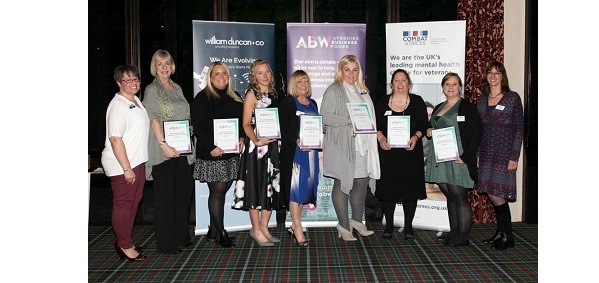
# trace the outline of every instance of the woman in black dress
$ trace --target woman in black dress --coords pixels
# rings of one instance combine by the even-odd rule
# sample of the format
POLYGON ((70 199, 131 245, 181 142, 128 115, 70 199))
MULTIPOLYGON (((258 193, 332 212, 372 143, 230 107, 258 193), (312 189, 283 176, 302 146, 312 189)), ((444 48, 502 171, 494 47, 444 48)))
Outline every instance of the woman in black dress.
POLYGON ((382 238, 389 239, 393 236, 395 207, 397 203, 402 203, 404 212, 404 239, 409 240, 413 239, 413 232, 412 223, 414 218, 418 200, 426 199, 426 194, 423 167, 424 169, 424 162, 422 138, 428 127, 427 108, 421 96, 409 93, 412 83, 408 73, 402 69, 398 69, 392 74, 391 85, 392 94, 378 99, 375 104, 375 109, 377 124, 377 138, 379 142, 379 154, 381 169, 381 177, 377 181, 375 195, 380 200, 385 218, 385 229, 382 238), (391 148, 388 139, 388 116, 410 116, 410 124, 408 148, 391 148))

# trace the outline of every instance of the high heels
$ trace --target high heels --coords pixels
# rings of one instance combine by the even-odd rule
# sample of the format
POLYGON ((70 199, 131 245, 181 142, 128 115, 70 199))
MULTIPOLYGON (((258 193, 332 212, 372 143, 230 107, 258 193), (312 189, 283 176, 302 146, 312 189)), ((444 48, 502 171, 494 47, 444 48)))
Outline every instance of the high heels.
POLYGON ((276 237, 271 235, 270 239, 269 237, 268 240, 269 241, 273 243, 278 243, 282 241, 280 239, 276 237))
POLYGON ((352 234, 352 232, 345 229, 338 223, 336 227, 336 228, 338 232, 338 237, 343 239, 345 241, 356 241, 357 239, 352 234))
POLYGON ((349 219, 350 227, 357 230, 361 236, 368 236, 374 234, 374 231, 372 231, 368 230, 366 226, 364 224, 353 219, 349 219))
POLYGON ((124 251, 117 245, 119 244, 115 242, 115 249, 117 254, 119 255, 120 259, 127 259, 130 261, 142 261, 146 259, 147 257, 141 254, 138 254, 138 256, 134 258, 132 258, 126 255, 124 251))
POLYGON ((493 245, 498 241, 501 239, 501 232, 497 229, 494 235, 489 238, 483 240, 482 242, 487 244, 491 244, 493 245))
POLYGON ((297 237, 294 232, 293 228, 290 227, 291 230, 288 229, 288 233, 293 236, 294 241, 297 246, 300 247, 307 247, 308 245, 309 240, 307 239, 302 242, 300 242, 297 238, 297 237))
POLYGON ((274 246, 274 243, 268 240, 265 242, 261 242, 256 238, 254 232, 253 234, 253 230, 250 229, 249 235, 250 233, 250 235, 255 241, 259 246, 274 246))

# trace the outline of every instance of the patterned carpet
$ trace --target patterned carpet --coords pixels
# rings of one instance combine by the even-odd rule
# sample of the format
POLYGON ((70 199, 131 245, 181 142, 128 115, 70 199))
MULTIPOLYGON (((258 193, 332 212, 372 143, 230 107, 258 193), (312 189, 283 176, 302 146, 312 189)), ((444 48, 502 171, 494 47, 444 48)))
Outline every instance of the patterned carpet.
POLYGON ((114 236, 110 225, 89 225, 88 242, 88 282, 95 282, 538 282, 538 228, 536 224, 514 223, 516 246, 505 251, 497 251, 479 241, 493 234, 495 230, 495 224, 474 224, 471 233, 472 245, 465 247, 444 247, 437 239, 434 231, 416 230, 414 241, 406 242, 398 231, 390 241, 381 237, 382 226, 380 222, 370 221, 366 225, 377 233, 366 238, 353 231, 359 241, 345 242, 337 238, 335 227, 309 228, 306 234, 310 239, 310 246, 306 248, 296 247, 283 227, 271 228, 272 235, 281 238, 282 242, 273 247, 259 247, 246 231, 229 233, 235 237, 237 247, 226 249, 205 240, 204 236, 193 236, 194 245, 178 255, 165 255, 155 251, 154 234, 152 225, 139 225, 134 228, 134 238, 136 245, 145 247, 144 254, 149 258, 143 262, 131 262, 119 259, 114 250, 114 236))

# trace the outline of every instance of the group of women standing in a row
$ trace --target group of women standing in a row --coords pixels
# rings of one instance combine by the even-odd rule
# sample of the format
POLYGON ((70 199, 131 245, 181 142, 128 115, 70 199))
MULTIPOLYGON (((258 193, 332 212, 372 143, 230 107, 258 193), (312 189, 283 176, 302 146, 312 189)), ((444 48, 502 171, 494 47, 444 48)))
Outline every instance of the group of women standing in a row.
POLYGON ((447 198, 447 204, 450 232, 442 234, 440 238, 445 246, 462 246, 470 244, 469 234, 472 221, 472 209, 468 199, 468 192, 478 181, 478 192, 487 194, 495 207, 498 228, 495 235, 482 241, 491 245, 495 249, 504 250, 514 245, 508 201, 516 201, 516 171, 523 138, 523 112, 520 96, 510 89, 504 65, 494 60, 486 67, 482 93, 477 105, 472 104, 461 97, 462 81, 457 73, 447 73, 442 79, 441 84, 446 100, 435 107, 429 119, 426 105, 421 96, 411 93, 412 82, 406 70, 398 69, 391 75, 391 94, 372 102, 368 90, 363 84, 360 63, 354 55, 343 56, 339 62, 336 82, 325 91, 320 112, 326 126, 323 175, 334 179, 332 198, 339 222, 337 228, 340 237, 347 241, 357 240, 352 233, 354 228, 363 236, 371 235, 362 222, 365 196, 369 185, 379 200, 385 217, 385 228, 381 237, 389 239, 393 236, 395 206, 401 202, 404 212, 404 239, 409 240, 414 239, 412 226, 418 200, 427 199, 425 183, 436 183, 447 198), (458 160, 441 162, 436 161, 434 143, 429 142, 427 159, 425 165, 422 138, 432 139, 432 130, 453 127, 458 150, 458 160), (370 111, 376 114, 377 134, 354 134, 346 103, 366 103, 370 111), (392 148, 388 141, 388 116, 410 116, 410 136, 408 148, 392 148), (351 219, 348 215, 348 198, 351 204, 351 219))
POLYGON ((320 110, 311 96, 310 78, 306 72, 299 70, 293 73, 288 84, 288 96, 284 97, 276 93, 272 72, 268 62, 258 58, 251 66, 249 87, 243 98, 232 88, 229 69, 225 63, 215 62, 209 68, 206 87, 197 94, 190 106, 183 95, 181 87, 169 78, 175 71, 175 62, 167 51, 158 49, 152 58, 151 72, 155 79, 145 88, 143 104, 135 95, 140 89, 139 70, 134 66, 122 66, 115 69, 114 78, 120 89, 108 107, 106 122, 107 136, 101 160, 105 171, 110 178, 114 197, 112 220, 116 237, 115 248, 118 256, 134 261, 146 259, 130 238, 145 180, 152 180, 155 197, 155 230, 157 251, 175 254, 192 245, 188 224, 195 179, 208 184, 210 223, 207 239, 225 247, 236 246, 224 227, 224 196, 236 180, 233 209, 248 210, 252 227, 249 233, 259 246, 271 246, 281 241, 269 232, 268 225, 272 210, 289 209, 293 220, 288 232, 297 246, 304 247, 310 243, 303 231, 301 216, 304 205, 316 203, 319 170, 318 150, 299 147, 299 115, 322 115, 325 130, 323 144, 324 162, 323 175, 333 179, 332 200, 339 222, 336 228, 341 239, 354 242, 353 229, 363 236, 373 235, 362 222, 366 196, 369 186, 381 201, 386 222, 383 238, 392 238, 396 203, 402 203, 404 211, 404 239, 413 239, 413 222, 418 200, 426 199, 425 182, 437 183, 446 197, 451 231, 441 238, 446 246, 468 245, 472 214, 467 193, 477 180, 479 191, 488 193, 497 213, 498 225, 497 234, 486 240, 500 250, 514 245, 510 212, 506 200, 516 200, 515 174, 523 135, 522 107, 517 93, 510 91, 504 67, 498 61, 489 65, 478 108, 461 98, 462 81, 456 73, 449 73, 442 80, 442 88, 447 100, 436 106, 429 123, 425 101, 419 96, 409 92, 412 85, 408 72, 399 68, 392 74, 390 95, 373 101, 364 82, 359 59, 353 55, 346 55, 339 60, 335 81, 324 93, 320 110), (432 129, 455 127, 460 159, 436 164, 434 146, 430 145, 425 168, 422 140, 425 136, 430 139, 432 129), (191 129, 197 138, 194 155, 182 155, 164 140, 163 121, 191 119, 191 129), (213 120, 237 117, 239 124, 239 153, 230 153, 215 145, 213 120), (277 139, 258 138, 255 131, 255 108, 279 108, 281 136, 280 152, 277 139), (391 148, 387 140, 387 118, 391 115, 410 116, 410 133, 409 148, 391 148), (346 103, 365 103, 376 118, 377 134, 355 134, 346 103))

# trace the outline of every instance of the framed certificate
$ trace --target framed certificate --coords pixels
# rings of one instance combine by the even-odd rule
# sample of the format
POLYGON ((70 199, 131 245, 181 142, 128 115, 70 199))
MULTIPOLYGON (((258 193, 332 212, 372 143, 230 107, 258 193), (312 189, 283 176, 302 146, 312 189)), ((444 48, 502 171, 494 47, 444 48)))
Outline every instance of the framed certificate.
POLYGON ((391 148, 409 148, 411 135, 410 134, 410 116, 394 116, 390 115, 392 116, 387 116, 387 141, 391 148))
POLYGON ((367 103, 347 103, 347 106, 350 116, 354 132, 354 133, 358 134, 362 134, 377 133, 376 126, 373 116, 368 107, 367 103))
POLYGON ((190 119, 180 120, 164 121, 163 125, 165 140, 168 144, 170 146, 174 148, 178 151, 180 155, 184 155, 191 154, 193 150, 192 147, 190 127, 190 119))
POLYGON ((222 149, 226 153, 239 153, 239 123, 238 118, 232 118, 228 119, 213 119, 214 135, 214 141, 215 145, 222 149))
POLYGON ((449 127, 445 128, 437 129, 432 130, 432 139, 436 160, 437 163, 456 160, 459 158, 459 151, 454 127, 449 127))
POLYGON ((255 115, 256 135, 258 139, 277 139, 281 138, 281 133, 280 129, 278 109, 276 108, 255 108, 254 111, 255 115))
POLYGON ((318 115, 300 115, 300 130, 299 134, 300 146, 301 148, 318 149, 322 149, 323 139, 323 123, 322 116, 318 115))

